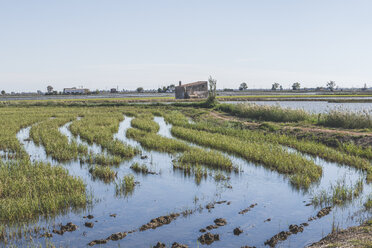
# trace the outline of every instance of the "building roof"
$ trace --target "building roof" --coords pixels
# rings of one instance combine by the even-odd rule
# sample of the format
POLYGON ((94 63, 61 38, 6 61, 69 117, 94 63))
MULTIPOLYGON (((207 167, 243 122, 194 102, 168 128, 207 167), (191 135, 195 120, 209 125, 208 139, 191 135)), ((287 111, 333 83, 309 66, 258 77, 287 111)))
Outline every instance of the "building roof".
POLYGON ((186 84, 184 84, 177 87, 185 87, 192 86, 196 85, 203 84, 207 83, 207 81, 199 81, 195 82, 186 84))

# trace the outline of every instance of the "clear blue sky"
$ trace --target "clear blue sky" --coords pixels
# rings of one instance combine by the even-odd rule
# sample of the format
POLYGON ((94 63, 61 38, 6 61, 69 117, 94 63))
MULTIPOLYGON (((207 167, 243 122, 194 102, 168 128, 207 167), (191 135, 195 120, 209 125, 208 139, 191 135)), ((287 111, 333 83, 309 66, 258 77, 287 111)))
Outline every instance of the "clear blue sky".
POLYGON ((218 88, 237 88, 241 82, 247 82, 249 88, 270 87, 273 82, 278 82, 286 88, 298 81, 305 87, 321 86, 334 79, 338 85, 346 87, 367 85, 372 86, 372 0, 259 0, 255 1, 243 0, 183 0, 130 1, 96 0, 0 0, 0 88, 8 91, 29 91, 44 90, 49 83, 57 90, 67 87, 82 85, 91 89, 107 89, 118 86, 122 89, 135 89, 138 85, 148 89, 173 83, 206 80, 210 74, 216 78, 218 88))

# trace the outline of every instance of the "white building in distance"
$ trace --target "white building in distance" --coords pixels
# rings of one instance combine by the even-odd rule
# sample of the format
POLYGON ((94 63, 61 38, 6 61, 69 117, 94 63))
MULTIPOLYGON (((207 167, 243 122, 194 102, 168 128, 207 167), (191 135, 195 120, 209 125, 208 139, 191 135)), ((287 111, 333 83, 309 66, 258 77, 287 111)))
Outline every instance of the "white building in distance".
POLYGON ((79 88, 74 87, 70 88, 64 88, 63 91, 64 94, 85 94, 89 93, 89 89, 79 88))

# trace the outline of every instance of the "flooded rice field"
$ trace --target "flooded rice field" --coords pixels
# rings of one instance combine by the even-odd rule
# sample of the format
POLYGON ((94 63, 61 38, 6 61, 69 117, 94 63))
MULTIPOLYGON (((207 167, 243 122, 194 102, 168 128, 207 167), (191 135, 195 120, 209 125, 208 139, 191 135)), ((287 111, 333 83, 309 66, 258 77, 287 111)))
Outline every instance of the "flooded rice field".
MULTIPOLYGON (((92 177, 87 164, 76 161, 63 163, 53 160, 46 152, 42 145, 38 146, 30 138, 30 126, 21 129, 17 134, 17 138, 33 161, 44 161, 54 165, 61 164, 74 176, 82 178, 88 191, 91 201, 86 208, 78 208, 47 219, 40 217, 38 221, 27 225, 48 229, 38 234, 15 239, 12 243, 19 246, 26 246, 31 243, 39 243, 45 246, 45 238, 40 235, 47 233, 51 242, 58 247, 89 247, 89 245, 100 247, 152 247, 160 242, 171 248, 174 242, 192 247, 237 247, 250 246, 303 247, 317 241, 334 230, 359 224, 372 215, 363 210, 363 204, 372 191, 371 184, 364 183, 362 192, 356 199, 341 206, 335 206, 329 209, 327 204, 316 206, 312 204, 313 195, 322 190, 327 190, 338 181, 342 181, 347 185, 353 185, 366 177, 365 172, 349 167, 304 154, 309 159, 321 166, 323 170, 321 179, 306 190, 295 187, 290 183, 287 177, 274 171, 236 156, 225 153, 239 171, 226 172, 209 169, 207 175, 198 179, 193 175, 173 167, 173 162, 177 155, 154 151, 145 148, 137 141, 127 138, 126 133, 131 126, 132 117, 125 116, 113 138, 137 148, 142 152, 112 168, 116 174, 116 178, 123 178, 124 175, 133 174, 137 183, 132 191, 118 194, 115 181, 108 183, 92 177), (146 165, 153 174, 135 173, 130 167, 135 162, 146 165), (216 178, 219 173, 224 175, 223 179, 216 178), (275 235, 283 231, 281 238, 275 235), (66 231, 58 234, 61 229, 66 231)), ((70 132, 71 121, 60 127, 59 131, 71 141, 88 146, 89 152, 96 154, 108 154, 106 150, 96 143, 90 143, 70 132)), ((152 118, 160 127, 157 133, 161 136, 174 139, 171 131, 172 125, 166 122, 162 116, 152 118)), ((282 106, 295 107, 305 107, 314 112, 322 111, 317 102, 300 102, 301 106, 296 102, 279 102, 282 106)), ((260 104, 276 104, 272 102, 256 102, 260 104)), ((196 147, 202 147, 195 144, 187 143, 196 147)), ((296 151, 288 148, 291 153, 296 151)))
POLYGON ((223 102, 225 103, 239 104, 244 103, 251 103, 259 105, 267 105, 271 106, 273 105, 277 105, 281 107, 295 109, 302 109, 308 112, 317 114, 322 113, 326 113, 332 110, 340 110, 354 112, 360 112, 364 111, 371 112, 372 110, 372 103, 364 102, 366 103, 358 103, 354 102, 346 103, 338 103, 323 101, 245 101, 247 102, 239 101, 241 102, 233 101, 223 102))

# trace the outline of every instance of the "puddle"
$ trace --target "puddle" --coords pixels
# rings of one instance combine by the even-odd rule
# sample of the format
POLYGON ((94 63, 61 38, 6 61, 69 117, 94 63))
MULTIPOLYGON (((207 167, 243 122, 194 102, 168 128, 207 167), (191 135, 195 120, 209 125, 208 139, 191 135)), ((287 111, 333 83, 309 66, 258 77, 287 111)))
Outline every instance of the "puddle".
MULTIPOLYGON (((112 167, 118 174, 118 178, 131 173, 140 184, 135 187, 133 194, 126 197, 116 197, 114 183, 108 184, 98 180, 93 180, 88 171, 88 165, 73 162, 62 164, 72 175, 81 177, 87 185, 87 189, 94 196, 92 208, 59 215, 51 220, 39 219, 38 225, 47 227, 54 223, 66 223, 71 222, 79 226, 75 232, 67 232, 62 236, 54 234, 51 240, 56 246, 84 247, 90 242, 97 239, 105 239, 114 233, 137 229, 154 218, 172 213, 203 208, 185 217, 181 216, 170 223, 157 228, 129 234, 121 240, 109 242, 100 246, 152 247, 159 241, 169 246, 174 242, 186 244, 190 247, 198 247, 197 240, 202 234, 199 230, 213 224, 215 219, 220 218, 226 219, 227 224, 209 232, 220 235, 219 240, 208 246, 199 244, 199 247, 240 247, 245 245, 264 247, 264 242, 279 232, 288 229, 288 225, 307 222, 308 218, 315 215, 321 209, 306 205, 311 197, 309 193, 297 190, 290 185, 287 178, 275 172, 233 156, 230 156, 234 164, 242 167, 243 173, 231 173, 230 185, 232 189, 225 188, 210 176, 196 184, 195 179, 174 171, 172 165, 173 155, 146 150, 141 148, 143 155, 147 155, 147 159, 141 159, 140 155, 122 163, 117 167, 112 167), (147 165, 150 170, 159 173, 158 175, 143 175, 134 173, 129 167, 135 162, 147 165), (231 204, 217 204, 209 210, 205 207, 209 202, 225 200, 231 204), (95 217, 89 221, 94 223, 93 229, 84 225, 87 220, 82 217, 91 214, 95 217), (232 232, 237 226, 244 232, 237 236, 232 232), (238 213, 256 203, 255 207, 243 214, 238 213), (114 213, 117 217, 110 217, 114 213)), ((333 223, 340 228, 359 224, 359 220, 369 214, 360 211, 363 201, 357 200, 343 207, 335 207, 329 215, 311 222, 305 227, 303 232, 289 236, 287 240, 278 243, 278 247, 301 247, 319 240, 331 231, 333 223)), ((326 187, 339 178, 354 181, 364 175, 352 168, 316 159, 316 163, 323 166, 323 176, 319 183, 311 188, 312 192, 326 187)), ((33 160, 46 161, 57 164, 46 155, 43 147, 36 146, 32 141, 24 141, 29 135, 30 127, 20 130, 17 137, 33 160)), ((131 117, 126 117, 120 124, 118 133, 114 137, 129 145, 141 147, 137 141, 126 138, 125 134, 130 125, 131 117)), ((153 118, 160 126, 159 134, 172 139, 170 131, 171 125, 165 123, 162 117, 153 118)), ((67 123, 59 130, 72 140, 67 123)), ((370 185, 365 185, 361 200, 372 191, 370 185)), ((43 238, 34 238, 34 242, 45 243, 43 238)), ((15 243, 21 246, 26 244, 25 239, 15 243)), ((77 142, 85 142, 76 137, 77 142)))

